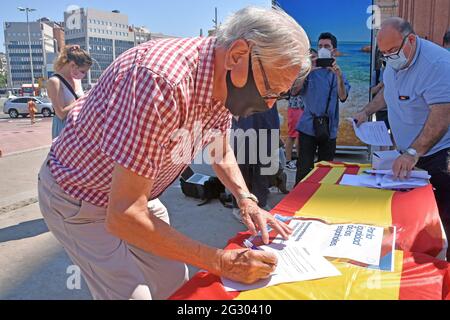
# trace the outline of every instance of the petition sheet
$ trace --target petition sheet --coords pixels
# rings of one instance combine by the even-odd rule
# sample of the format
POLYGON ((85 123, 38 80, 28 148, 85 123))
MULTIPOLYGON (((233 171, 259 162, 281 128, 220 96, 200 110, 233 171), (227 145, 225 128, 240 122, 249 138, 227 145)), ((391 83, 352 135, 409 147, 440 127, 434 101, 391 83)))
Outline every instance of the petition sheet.
POLYGON ((293 233, 289 240, 285 240, 279 237, 274 241, 275 243, 286 244, 293 242, 305 247, 326 257, 350 259, 368 265, 379 265, 384 232, 384 228, 366 225, 352 224, 328 225, 319 221, 309 220, 292 220, 289 226, 293 229, 293 233))
POLYGON ((239 283, 222 277, 222 282, 227 292, 239 291, 239 292, 264 288, 280 284, 304 281, 332 277, 341 275, 340 271, 327 260, 325 258, 309 249, 303 247, 295 243, 291 242, 286 244, 276 243, 266 246, 259 247, 264 251, 274 253, 278 259, 278 264, 275 273, 268 279, 262 280, 250 285, 239 283))
POLYGON ((347 119, 352 122, 355 132, 356 136, 363 142, 369 145, 376 146, 393 146, 393 143, 385 123, 381 121, 377 122, 369 122, 363 123, 359 128, 353 119, 347 119))

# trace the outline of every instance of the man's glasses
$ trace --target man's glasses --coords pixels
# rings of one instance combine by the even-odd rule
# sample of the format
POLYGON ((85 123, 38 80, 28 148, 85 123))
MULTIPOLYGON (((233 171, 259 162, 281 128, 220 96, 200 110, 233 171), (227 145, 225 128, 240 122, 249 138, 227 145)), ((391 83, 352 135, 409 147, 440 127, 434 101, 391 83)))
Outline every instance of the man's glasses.
POLYGON ((265 87, 265 90, 266 94, 262 96, 262 99, 266 101, 271 100, 279 100, 286 96, 288 92, 286 92, 279 94, 275 93, 271 88, 265 70, 261 61, 259 58, 255 58, 257 59, 262 74, 265 87))
POLYGON ((400 58, 400 53, 404 46, 406 42, 406 40, 411 34, 411 33, 404 37, 404 38, 401 45, 400 49, 396 53, 388 55, 384 55, 384 53, 381 57, 381 60, 386 62, 390 59, 391 60, 396 60, 400 58))

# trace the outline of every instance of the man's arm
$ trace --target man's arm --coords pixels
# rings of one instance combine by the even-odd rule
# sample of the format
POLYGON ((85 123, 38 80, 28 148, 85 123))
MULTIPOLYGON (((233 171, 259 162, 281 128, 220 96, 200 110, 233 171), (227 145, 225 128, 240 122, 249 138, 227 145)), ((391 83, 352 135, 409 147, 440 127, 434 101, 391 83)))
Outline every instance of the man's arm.
POLYGON ((344 78, 343 80, 342 72, 341 74, 337 76, 338 82, 338 95, 341 102, 345 102, 347 100, 348 96, 347 87, 346 89, 344 78))
POLYGON ((386 103, 384 97, 384 88, 379 91, 379 92, 373 100, 360 112, 354 116, 354 118, 357 122, 358 126, 367 121, 369 117, 377 112, 382 110, 386 107, 386 103))
POLYGON ((273 271, 277 262, 275 256, 259 251, 247 250, 225 251, 210 247, 193 240, 183 235, 149 212, 147 205, 154 182, 139 176, 117 164, 114 170, 112 188, 110 194, 107 215, 107 229, 110 233, 131 244, 143 250, 165 258, 184 262, 209 271, 217 275, 221 275, 234 280, 246 283, 252 283, 260 279, 268 277, 273 271))
POLYGON ((269 236, 267 230, 267 224, 277 231, 286 239, 292 231, 287 225, 278 221, 271 215, 258 207, 254 201, 249 199, 240 200, 240 195, 249 191, 238 165, 233 150, 232 150, 227 136, 222 136, 215 139, 213 143, 209 145, 210 151, 210 156, 212 160, 212 166, 218 177, 225 186, 234 196, 237 200, 242 214, 243 221, 255 236, 258 230, 262 232, 263 241, 267 244, 269 241, 269 236))
POLYGON ((336 75, 338 84, 337 83, 338 91, 338 95, 339 99, 341 102, 345 102, 348 98, 348 93, 343 73, 340 67, 337 63, 338 62, 334 61, 332 67, 327 68, 330 70, 336 75))
POLYGON ((417 164, 418 160, 426 154, 442 139, 449 129, 450 121, 450 103, 448 104, 430 106, 431 110, 426 123, 421 133, 411 146, 411 148, 415 149, 418 154, 416 158, 408 154, 403 155, 397 159, 393 166, 393 170, 395 178, 406 178, 417 164))
POLYGON ((437 105, 431 106, 431 110, 429 116, 425 125, 421 133, 412 145, 411 147, 418 151, 419 156, 423 156, 431 150, 444 136, 447 132, 449 128, 450 122, 450 103, 443 105, 437 105))

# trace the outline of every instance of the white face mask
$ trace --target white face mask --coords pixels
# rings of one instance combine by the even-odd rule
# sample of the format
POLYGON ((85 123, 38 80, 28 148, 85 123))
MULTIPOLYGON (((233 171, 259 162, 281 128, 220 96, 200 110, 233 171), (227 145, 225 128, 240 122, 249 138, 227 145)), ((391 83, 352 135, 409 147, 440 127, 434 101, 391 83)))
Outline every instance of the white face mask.
POLYGON ((318 57, 319 59, 323 59, 332 58, 332 52, 328 49, 324 48, 320 48, 322 49, 319 49, 318 53, 318 57))
POLYGON ((398 71, 404 69, 408 62, 408 59, 404 53, 404 52, 402 49, 399 54, 399 58, 395 60, 391 59, 387 59, 386 63, 390 66, 395 70, 398 71))

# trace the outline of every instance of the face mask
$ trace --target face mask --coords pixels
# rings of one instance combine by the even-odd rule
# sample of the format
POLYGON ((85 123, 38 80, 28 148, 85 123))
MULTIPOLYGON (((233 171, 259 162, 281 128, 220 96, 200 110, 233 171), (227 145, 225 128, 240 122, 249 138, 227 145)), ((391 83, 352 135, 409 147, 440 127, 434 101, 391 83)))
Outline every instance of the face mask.
POLYGON ((76 80, 82 80, 84 78, 86 74, 77 70, 76 71, 72 70, 71 75, 72 78, 76 80))
POLYGON ((241 88, 234 86, 231 79, 231 71, 227 71, 226 80, 228 93, 225 105, 235 117, 247 117, 256 113, 266 112, 270 109, 266 102, 262 97, 258 90, 254 79, 251 58, 249 62, 248 79, 246 85, 241 88))
POLYGON ((332 52, 328 49, 324 48, 320 48, 322 49, 319 49, 318 54, 319 59, 327 59, 332 58, 332 52))
POLYGON ((391 59, 387 59, 387 65, 391 66, 394 70, 398 71, 404 69, 408 62, 408 58, 405 55, 403 50, 401 50, 399 54, 399 58, 395 60, 391 59))

